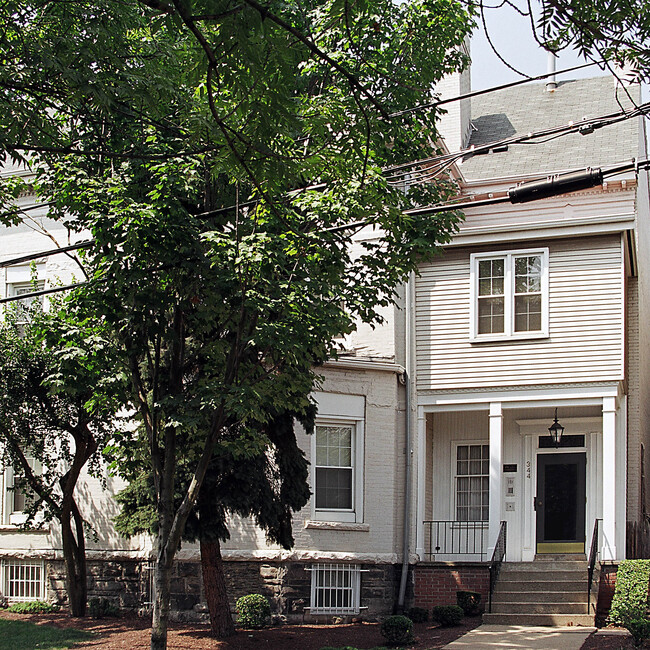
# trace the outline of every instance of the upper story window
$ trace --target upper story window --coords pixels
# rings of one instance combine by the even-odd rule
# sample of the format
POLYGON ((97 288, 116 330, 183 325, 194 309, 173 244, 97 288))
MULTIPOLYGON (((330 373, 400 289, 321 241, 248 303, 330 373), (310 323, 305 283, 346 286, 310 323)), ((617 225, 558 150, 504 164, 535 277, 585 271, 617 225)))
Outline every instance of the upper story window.
POLYGON ((45 280, 40 280, 34 283, 30 282, 14 283, 9 284, 7 288, 8 296, 16 296, 26 295, 26 298, 9 303, 9 309, 13 311, 17 323, 28 323, 31 319, 31 315, 35 310, 42 311, 43 307, 43 296, 34 296, 29 294, 45 289, 45 280))
POLYGON ((498 253, 471 254, 471 283, 472 293, 471 316, 471 339, 476 340, 498 340, 506 338, 532 338, 548 336, 548 248, 498 253))

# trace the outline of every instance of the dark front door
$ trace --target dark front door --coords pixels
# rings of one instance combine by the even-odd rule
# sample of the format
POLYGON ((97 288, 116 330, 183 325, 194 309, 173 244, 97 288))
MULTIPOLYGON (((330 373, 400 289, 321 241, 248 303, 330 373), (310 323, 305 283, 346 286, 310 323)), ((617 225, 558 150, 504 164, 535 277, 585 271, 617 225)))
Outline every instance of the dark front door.
POLYGON ((537 553, 584 553, 585 531, 585 502, 586 488, 585 481, 586 455, 582 453, 560 453, 556 454, 540 454, 537 458, 537 494, 535 505, 537 520, 537 553))

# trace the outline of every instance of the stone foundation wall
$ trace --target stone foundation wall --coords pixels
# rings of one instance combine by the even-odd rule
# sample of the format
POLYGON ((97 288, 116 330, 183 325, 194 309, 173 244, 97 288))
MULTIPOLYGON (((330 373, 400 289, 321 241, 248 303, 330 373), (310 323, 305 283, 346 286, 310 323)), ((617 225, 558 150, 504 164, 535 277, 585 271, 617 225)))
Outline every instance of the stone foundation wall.
MULTIPOLYGON (((88 598, 107 598, 123 609, 136 611, 145 607, 149 597, 149 574, 146 561, 125 559, 118 561, 88 561, 87 567, 88 575, 88 598)), ((47 561, 46 566, 46 577, 48 598, 63 605, 68 601, 65 588, 65 569, 63 561, 47 561)))
MULTIPOLYGON (((289 562, 230 561, 224 564, 231 610, 234 616, 236 599, 251 593, 261 593, 269 599, 273 614, 294 622, 323 620, 327 617, 311 615, 309 611, 311 588, 311 563, 289 562)), ((124 609, 136 611, 146 610, 150 604, 150 572, 148 563, 140 560, 88 561, 88 598, 108 598, 124 609)), ((397 565, 361 565, 361 618, 372 619, 391 614, 397 598, 401 566, 397 565)), ((200 620, 206 618, 207 608, 204 600, 200 561, 179 561, 174 566, 171 585, 171 605, 174 618, 178 620, 200 620)), ((65 605, 66 599, 63 561, 48 562, 47 573, 49 599, 65 605)))
POLYGON ((489 586, 489 571, 487 565, 465 564, 456 563, 450 564, 424 564, 418 565, 413 569, 414 585, 414 605, 428 609, 440 605, 457 605, 456 591, 474 591, 482 594, 482 606, 485 607, 488 598, 489 586))

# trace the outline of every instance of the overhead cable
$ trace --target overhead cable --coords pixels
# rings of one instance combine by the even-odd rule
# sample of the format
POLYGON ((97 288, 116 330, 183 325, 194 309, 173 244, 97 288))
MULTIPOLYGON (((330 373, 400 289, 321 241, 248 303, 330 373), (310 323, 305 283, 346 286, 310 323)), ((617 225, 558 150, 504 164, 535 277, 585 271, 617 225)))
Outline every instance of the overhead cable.
MULTIPOLYGON (((437 206, 423 207, 405 210, 404 215, 424 215, 505 203, 514 204, 533 201, 591 188, 602 184, 605 177, 626 171, 650 168, 650 159, 639 161, 633 160, 603 169, 599 168, 590 168, 574 170, 568 173, 551 175, 545 178, 523 183, 508 190, 506 195, 499 197, 494 197, 483 200, 442 204, 437 206)), ((82 282, 36 291, 18 296, 11 296, 0 299, 0 304, 68 290, 84 285, 87 282, 82 282)), ((370 219, 325 229, 323 231, 330 232, 361 228, 374 224, 370 219)))
POLYGON ((437 107, 445 104, 463 100, 489 93, 544 79, 552 76, 570 72, 595 65, 602 65, 598 62, 590 62, 558 71, 544 74, 529 78, 519 80, 481 90, 474 91, 449 98, 437 100, 433 102, 414 107, 390 114, 389 117, 393 118, 419 111, 437 107))

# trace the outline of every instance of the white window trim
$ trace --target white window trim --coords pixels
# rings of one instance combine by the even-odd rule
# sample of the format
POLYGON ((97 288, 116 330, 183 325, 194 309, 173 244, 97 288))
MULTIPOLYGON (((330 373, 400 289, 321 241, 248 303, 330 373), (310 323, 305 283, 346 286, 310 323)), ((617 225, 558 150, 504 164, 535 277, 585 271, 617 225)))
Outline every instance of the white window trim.
POLYGON ((484 342, 510 340, 540 339, 549 337, 549 248, 536 248, 507 251, 496 251, 470 254, 470 342, 484 342), (540 255, 542 260, 541 283, 541 301, 542 305, 541 330, 535 331, 515 332, 514 327, 514 257, 540 255), (500 258, 505 260, 504 297, 504 333, 498 333, 478 334, 478 266, 480 260, 500 258))
POLYGON ((353 615, 360 613, 360 598, 361 592, 360 575, 362 571, 359 564, 338 564, 318 563, 309 568, 311 572, 310 607, 308 608, 312 614, 345 615, 353 615), (316 607, 317 581, 319 572, 328 571, 344 571, 349 573, 351 577, 352 604, 348 607, 316 607))
POLYGON ((8 559, 2 560, 0 567, 0 583, 2 586, 2 593, 8 598, 9 602, 31 602, 37 600, 47 600, 47 595, 46 591, 47 587, 45 577, 45 565, 43 560, 35 560, 26 558, 24 559, 8 559), (10 564, 36 566, 40 566, 39 595, 36 597, 18 597, 9 595, 9 588, 8 581, 10 564))
POLYGON ((363 523, 363 494, 364 422, 363 418, 353 418, 346 416, 333 416, 329 415, 325 417, 317 417, 315 426, 351 426, 353 430, 352 449, 352 495, 353 501, 351 509, 316 509, 316 431, 311 437, 311 460, 310 477, 312 490, 311 509, 311 519, 317 521, 323 521, 353 523, 363 523))
MULTIPOLYGON (((482 440, 457 440, 452 442, 451 457, 451 499, 451 513, 450 520, 461 524, 467 523, 465 520, 461 521, 457 520, 457 480, 458 476, 457 471, 457 450, 459 446, 482 445, 489 445, 489 440, 484 439, 482 440)), ((489 522, 487 519, 469 523, 482 524, 487 527, 489 522)))

